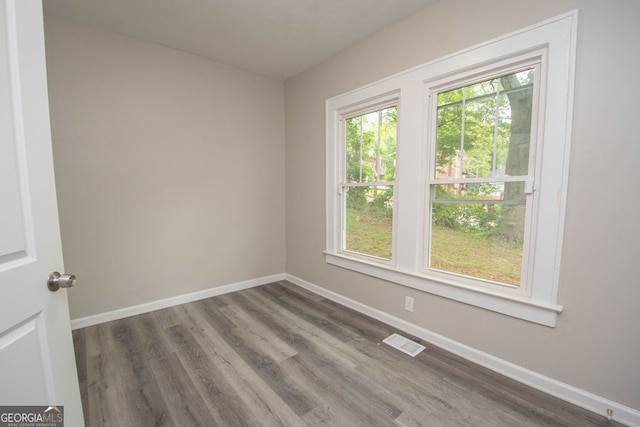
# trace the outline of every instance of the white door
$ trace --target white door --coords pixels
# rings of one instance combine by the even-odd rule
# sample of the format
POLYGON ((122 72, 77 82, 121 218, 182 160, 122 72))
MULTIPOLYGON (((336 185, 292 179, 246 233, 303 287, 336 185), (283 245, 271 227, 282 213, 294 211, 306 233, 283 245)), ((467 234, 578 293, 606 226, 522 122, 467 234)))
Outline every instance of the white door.
POLYGON ((63 405, 65 426, 82 426, 83 419, 70 326, 66 288, 53 293, 46 288, 49 272, 57 271, 64 273, 57 210, 49 119, 41 0, 0 0, 0 405, 63 405))

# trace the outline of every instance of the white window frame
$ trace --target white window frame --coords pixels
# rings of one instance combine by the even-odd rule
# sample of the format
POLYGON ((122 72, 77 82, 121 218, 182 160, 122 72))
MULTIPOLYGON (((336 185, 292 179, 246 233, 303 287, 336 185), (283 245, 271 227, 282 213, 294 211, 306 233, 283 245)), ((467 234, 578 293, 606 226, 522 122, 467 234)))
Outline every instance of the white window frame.
MULTIPOLYGON (((393 188, 395 201, 396 181, 390 182, 375 181, 356 183, 347 183, 346 172, 346 121, 350 118, 390 107, 399 105, 399 93, 393 92, 388 94, 384 94, 366 102, 360 103, 355 106, 346 106, 336 111, 336 119, 338 122, 338 134, 337 139, 341 142, 337 148, 337 162, 338 166, 336 183, 338 195, 340 196, 340 206, 339 231, 339 236, 335 239, 337 252, 346 256, 367 260, 389 265, 393 265, 393 253, 395 253, 395 239, 392 240, 392 259, 387 259, 359 253, 343 249, 346 239, 346 199, 345 188, 361 185, 364 186, 388 186, 393 188)), ((393 212, 392 235, 395 235, 397 223, 396 218, 396 208, 394 202, 393 212)))
POLYGON ((425 245, 422 272, 446 280, 454 279, 461 283, 515 295, 528 297, 532 295, 533 283, 533 244, 536 240, 537 218, 534 214, 538 209, 536 185, 541 179, 541 172, 536 159, 542 158, 542 146, 537 137, 544 119, 541 115, 540 105, 544 103, 544 79, 546 62, 544 49, 536 49, 486 66, 474 68, 471 72, 464 72, 426 83, 427 99, 426 130, 428 134, 429 162, 426 168, 426 210, 424 214, 425 245), (435 164, 436 150, 437 94, 481 81, 509 74, 534 67, 533 106, 532 111, 529 165, 527 178, 515 177, 478 178, 476 182, 505 182, 515 178, 519 181, 524 181, 526 199, 524 241, 522 260, 522 280, 520 286, 513 286, 430 268, 428 267, 430 251, 428 231, 431 223, 431 207, 429 189, 431 185, 464 181, 460 179, 435 179, 432 168, 435 164))
POLYGON ((326 101, 327 162, 326 201, 327 213, 325 258, 327 263, 472 305, 533 322, 553 327, 562 308, 557 301, 566 201, 573 106, 577 24, 577 10, 417 67, 326 101), (537 141, 535 156, 533 214, 529 221, 533 245, 528 248, 527 267, 523 272, 523 286, 517 288, 488 285, 428 269, 425 264, 428 254, 427 236, 430 216, 429 189, 433 136, 432 107, 429 96, 458 80, 464 84, 475 76, 482 77, 530 60, 541 61, 538 115, 532 124, 532 132, 537 141), (397 99, 398 115, 397 160, 394 196, 393 255, 390 261, 381 262, 373 257, 357 255, 341 250, 343 213, 340 191, 341 185, 342 149, 341 121, 355 111, 366 110, 390 99, 397 99))

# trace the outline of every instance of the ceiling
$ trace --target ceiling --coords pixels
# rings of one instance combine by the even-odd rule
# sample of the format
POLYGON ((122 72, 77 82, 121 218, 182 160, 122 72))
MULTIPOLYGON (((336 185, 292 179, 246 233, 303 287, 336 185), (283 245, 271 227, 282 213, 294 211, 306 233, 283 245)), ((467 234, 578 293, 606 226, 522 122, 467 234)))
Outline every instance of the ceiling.
POLYGON ((90 25, 195 54, 282 80, 293 76, 332 56, 371 34, 404 18, 440 0, 43 0, 45 14, 90 25))

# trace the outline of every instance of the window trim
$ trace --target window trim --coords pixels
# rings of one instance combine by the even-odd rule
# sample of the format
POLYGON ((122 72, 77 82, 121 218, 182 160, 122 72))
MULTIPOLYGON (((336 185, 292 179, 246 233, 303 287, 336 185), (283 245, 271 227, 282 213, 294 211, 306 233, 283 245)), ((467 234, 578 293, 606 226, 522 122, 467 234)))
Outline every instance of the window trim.
POLYGON ((325 260, 330 264, 468 304, 551 327, 556 326, 557 314, 564 310, 557 302, 566 202, 574 91, 577 23, 577 11, 572 11, 527 28, 430 62, 326 101, 327 162, 326 201, 327 215, 325 260), (542 56, 544 73, 541 77, 539 117, 544 126, 538 128, 541 132, 535 175, 544 177, 536 186, 535 214, 533 220, 538 234, 535 240, 533 281, 531 290, 526 294, 505 292, 489 287, 480 287, 425 271, 425 219, 431 216, 424 210, 429 208, 427 183, 429 159, 428 87, 446 77, 472 75, 484 69, 500 69, 500 64, 515 63, 523 55, 531 57, 536 52, 542 56), (346 111, 357 111, 380 102, 385 97, 398 97, 398 127, 396 184, 394 190, 394 241, 392 263, 381 263, 369 258, 340 251, 341 213, 336 189, 340 184, 340 149, 339 121, 346 111))

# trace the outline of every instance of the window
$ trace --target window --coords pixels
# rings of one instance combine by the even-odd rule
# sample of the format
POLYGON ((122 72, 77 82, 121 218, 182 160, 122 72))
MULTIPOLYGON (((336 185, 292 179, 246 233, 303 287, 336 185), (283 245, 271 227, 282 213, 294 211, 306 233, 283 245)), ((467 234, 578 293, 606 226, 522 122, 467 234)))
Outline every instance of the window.
POLYGON ((567 180, 572 107, 576 17, 574 12, 424 65, 327 101, 327 262, 438 295, 553 327, 562 308, 557 303, 557 295, 567 180))
POLYGON ((526 248, 531 240, 534 170, 534 156, 536 145, 534 119, 537 115, 540 63, 536 62, 508 70, 496 76, 478 78, 462 85, 457 81, 453 88, 445 87, 434 90, 430 95, 431 109, 431 170, 428 188, 431 220, 426 237, 429 249, 427 263, 429 269, 458 276, 459 280, 476 280, 488 285, 494 284, 515 290, 527 287, 526 274, 529 258, 526 248))
POLYGON ((388 260, 392 259, 393 200, 395 180, 397 121, 397 106, 390 106, 365 113, 360 113, 342 121, 345 126, 343 139, 345 154, 344 177, 341 189, 344 211, 342 227, 343 231, 341 250, 388 260))

